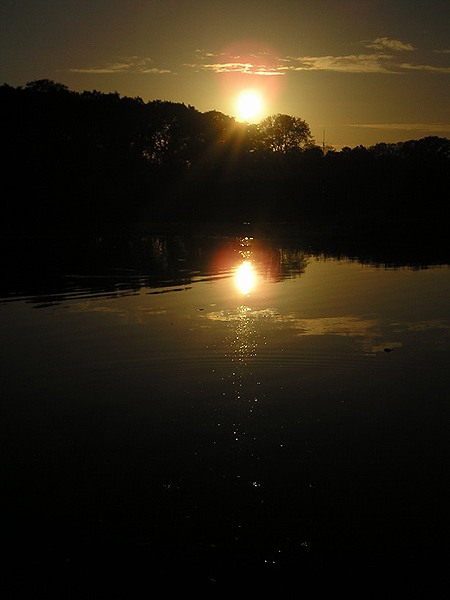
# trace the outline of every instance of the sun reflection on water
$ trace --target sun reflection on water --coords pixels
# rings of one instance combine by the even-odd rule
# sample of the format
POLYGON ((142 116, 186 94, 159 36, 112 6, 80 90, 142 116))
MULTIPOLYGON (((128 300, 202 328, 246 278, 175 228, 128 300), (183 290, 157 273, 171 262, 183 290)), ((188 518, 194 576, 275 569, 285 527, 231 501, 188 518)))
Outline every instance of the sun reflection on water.
POLYGON ((243 295, 247 295, 254 289, 256 281, 255 272, 254 268, 250 261, 245 261, 236 269, 235 276, 235 282, 238 289, 243 295))

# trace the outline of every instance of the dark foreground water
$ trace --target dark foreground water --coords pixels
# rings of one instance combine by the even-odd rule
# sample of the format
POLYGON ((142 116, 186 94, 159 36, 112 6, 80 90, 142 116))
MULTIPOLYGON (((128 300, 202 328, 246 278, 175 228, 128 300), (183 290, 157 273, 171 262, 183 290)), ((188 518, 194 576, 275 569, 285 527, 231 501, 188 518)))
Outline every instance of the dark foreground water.
POLYGON ((449 554, 449 432, 450 270, 446 265, 392 268, 314 254, 308 249, 263 239, 149 236, 136 238, 7 242, 9 268, 4 271, 0 308, 2 397, 2 542, 7 554, 7 598, 135 598, 205 592, 209 598, 222 590, 239 597, 264 590, 281 591, 288 598, 314 595, 325 583, 339 596, 357 588, 356 597, 395 597, 409 585, 425 585, 427 598, 440 598, 439 583, 446 577, 449 554))

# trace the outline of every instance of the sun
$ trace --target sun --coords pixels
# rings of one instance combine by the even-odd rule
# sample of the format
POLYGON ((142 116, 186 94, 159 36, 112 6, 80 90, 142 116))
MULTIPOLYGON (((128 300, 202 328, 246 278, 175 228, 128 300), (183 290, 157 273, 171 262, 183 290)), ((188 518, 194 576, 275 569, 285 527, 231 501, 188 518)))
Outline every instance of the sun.
POLYGON ((238 98, 237 106, 238 110, 239 118, 245 121, 258 121, 261 115, 263 107, 263 103, 261 95, 259 92, 252 90, 247 90, 242 92, 238 98))

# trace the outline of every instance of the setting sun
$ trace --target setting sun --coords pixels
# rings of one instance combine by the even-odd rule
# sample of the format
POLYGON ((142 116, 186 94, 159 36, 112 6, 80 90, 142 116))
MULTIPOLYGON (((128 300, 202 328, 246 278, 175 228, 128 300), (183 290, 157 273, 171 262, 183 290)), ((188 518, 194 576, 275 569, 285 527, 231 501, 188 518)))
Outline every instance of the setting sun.
POLYGON ((263 108, 263 104, 261 96, 258 92, 251 90, 243 91, 238 99, 238 114, 240 118, 246 121, 256 121, 260 118, 263 108))

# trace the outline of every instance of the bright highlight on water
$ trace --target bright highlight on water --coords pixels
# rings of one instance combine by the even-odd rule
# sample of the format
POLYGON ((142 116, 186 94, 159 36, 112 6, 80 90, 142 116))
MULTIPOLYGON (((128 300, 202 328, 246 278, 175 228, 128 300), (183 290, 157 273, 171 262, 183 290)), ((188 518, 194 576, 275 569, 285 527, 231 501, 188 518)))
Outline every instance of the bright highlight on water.
POLYGON ((243 294, 249 294, 255 286, 255 274, 253 265, 249 261, 245 261, 238 267, 235 274, 235 278, 236 284, 239 290, 243 294))

